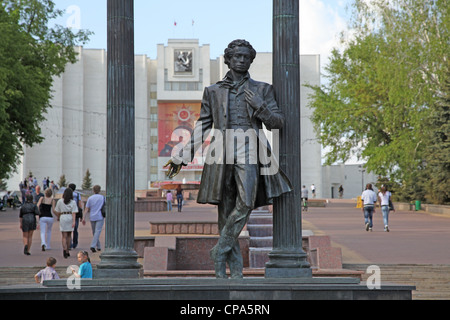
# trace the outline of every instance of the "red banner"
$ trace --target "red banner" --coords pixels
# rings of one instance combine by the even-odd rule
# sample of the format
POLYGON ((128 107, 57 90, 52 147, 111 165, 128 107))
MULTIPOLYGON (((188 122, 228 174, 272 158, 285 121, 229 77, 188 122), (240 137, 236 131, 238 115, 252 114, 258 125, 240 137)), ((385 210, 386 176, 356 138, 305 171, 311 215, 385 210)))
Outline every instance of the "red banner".
POLYGON ((158 151, 159 157, 171 157, 171 154, 173 147, 181 143, 187 143, 193 133, 195 122, 199 118, 200 114, 201 103, 159 103, 158 108, 159 109, 158 116, 158 151))

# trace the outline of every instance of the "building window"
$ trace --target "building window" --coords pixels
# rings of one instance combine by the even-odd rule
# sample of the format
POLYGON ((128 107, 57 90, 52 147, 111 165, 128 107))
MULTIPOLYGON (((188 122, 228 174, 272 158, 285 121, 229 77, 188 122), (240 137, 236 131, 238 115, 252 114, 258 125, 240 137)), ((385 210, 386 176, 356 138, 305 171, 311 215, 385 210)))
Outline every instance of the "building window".
POLYGON ((169 81, 168 78, 168 69, 165 69, 165 86, 164 84, 165 91, 201 91, 204 89, 203 86, 203 71, 201 68, 199 71, 199 81, 197 82, 181 81, 169 81))

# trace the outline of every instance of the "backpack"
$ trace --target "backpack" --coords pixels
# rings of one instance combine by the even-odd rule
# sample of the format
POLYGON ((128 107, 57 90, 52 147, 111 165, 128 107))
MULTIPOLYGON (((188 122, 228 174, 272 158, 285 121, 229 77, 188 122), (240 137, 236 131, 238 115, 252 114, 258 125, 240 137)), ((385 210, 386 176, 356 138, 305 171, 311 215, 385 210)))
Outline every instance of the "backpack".
POLYGON ((78 213, 76 214, 76 218, 78 219, 82 219, 83 217, 83 212, 82 208, 78 206, 79 201, 81 200, 80 195, 78 192, 74 192, 74 200, 76 203, 78 209, 78 213))

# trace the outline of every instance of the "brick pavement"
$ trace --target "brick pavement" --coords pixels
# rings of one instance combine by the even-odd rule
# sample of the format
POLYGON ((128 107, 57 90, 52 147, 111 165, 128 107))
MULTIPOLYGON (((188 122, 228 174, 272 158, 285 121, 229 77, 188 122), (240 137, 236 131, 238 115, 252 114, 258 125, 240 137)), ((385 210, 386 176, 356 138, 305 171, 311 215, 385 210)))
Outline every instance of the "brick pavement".
MULTIPOLYGON (((19 228, 19 209, 13 210, 8 208, 6 212, 0 212, 0 267, 31 267, 44 266, 48 257, 56 257, 58 266, 64 266, 77 265, 76 253, 80 250, 87 250, 90 254, 92 263, 96 264, 100 262, 100 253, 92 253, 89 251, 92 233, 89 221, 85 226, 80 225, 79 230, 79 245, 77 249, 71 251, 71 257, 64 259, 61 241, 61 233, 59 230, 59 223, 55 221, 52 230, 51 250, 41 252, 40 233, 39 229, 35 231, 33 237, 33 242, 30 256, 24 256, 23 251, 22 232, 19 228)), ((149 221, 190 221, 194 220, 207 221, 217 221, 216 206, 200 205, 190 200, 187 205, 183 208, 183 212, 178 213, 175 206, 173 212, 135 213, 135 230, 136 236, 148 235, 150 228, 149 221)), ((103 247, 105 234, 104 229, 100 240, 103 247)))
POLYGON ((389 224, 390 232, 384 232, 384 228, 381 209, 377 208, 374 218, 374 225, 373 232, 366 232, 364 226, 364 220, 362 210, 355 207, 355 202, 347 200, 332 200, 326 208, 312 208, 303 216, 304 228, 308 228, 319 234, 325 234, 330 236, 334 246, 342 247, 343 254, 343 263, 415 264, 445 264, 450 265, 450 217, 428 214, 422 211, 417 212, 396 210, 396 214, 391 212, 389 224))
MULTIPOLYGON (((391 232, 385 234, 382 223, 381 211, 377 210, 374 222, 374 231, 370 233, 365 231, 361 209, 356 209, 354 201, 334 200, 324 208, 311 208, 304 216, 303 228, 312 230, 317 234, 325 234, 330 236, 333 246, 342 247, 344 263, 377 263, 400 264, 450 264, 450 218, 431 215, 420 212, 399 211, 391 215, 390 224, 391 232)), ((23 254, 22 234, 19 228, 19 210, 8 209, 8 212, 0 212, 0 267, 12 267, 43 266, 48 256, 54 256, 58 261, 58 266, 66 266, 77 264, 76 257, 77 250, 85 250, 89 248, 92 235, 89 222, 80 228, 80 244, 69 259, 63 259, 62 254, 61 235, 57 221, 53 227, 52 250, 41 252, 39 231, 35 231, 33 244, 30 257, 23 254)), ((190 200, 181 214, 177 212, 147 213, 135 213, 135 225, 136 235, 140 236, 148 234, 149 226, 149 221, 191 221, 195 220, 208 221, 217 221, 216 206, 199 205, 190 200)), ((99 262, 99 254, 95 253, 90 255, 94 264, 99 262)), ((100 242, 104 243, 104 231, 100 242)))

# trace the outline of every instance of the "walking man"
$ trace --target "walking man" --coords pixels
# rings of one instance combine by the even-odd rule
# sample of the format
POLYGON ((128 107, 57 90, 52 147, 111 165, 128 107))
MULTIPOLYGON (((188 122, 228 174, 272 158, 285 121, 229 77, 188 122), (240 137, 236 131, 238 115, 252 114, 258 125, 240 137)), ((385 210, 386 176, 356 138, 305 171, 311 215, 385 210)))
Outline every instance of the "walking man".
POLYGON ((372 184, 368 183, 366 186, 366 190, 362 193, 363 211, 365 220, 365 225, 366 231, 372 231, 373 225, 373 215, 375 212, 375 204, 377 201, 377 196, 375 192, 374 192, 372 188, 372 184))
POLYGON ((102 214, 102 208, 106 200, 104 196, 100 194, 101 188, 98 184, 92 188, 94 193, 94 194, 88 198, 85 207, 82 223, 84 225, 86 224, 86 220, 89 218, 92 227, 93 239, 91 243, 90 249, 92 252, 101 251, 100 237, 104 223, 104 218, 102 214))

